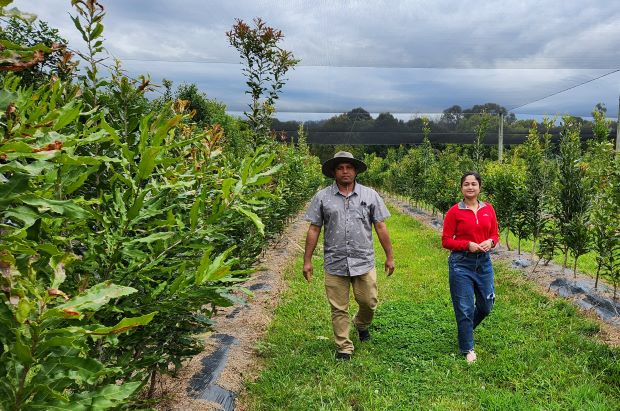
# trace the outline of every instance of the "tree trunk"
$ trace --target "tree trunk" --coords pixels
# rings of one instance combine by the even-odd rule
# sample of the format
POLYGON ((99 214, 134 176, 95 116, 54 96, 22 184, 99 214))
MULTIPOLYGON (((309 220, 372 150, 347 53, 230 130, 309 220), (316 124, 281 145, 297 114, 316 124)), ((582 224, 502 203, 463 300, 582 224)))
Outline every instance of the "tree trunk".
POLYGON ((531 272, 532 275, 535 271, 537 267, 542 259, 542 255, 541 257, 539 257, 536 263, 531 272))
POLYGON ((150 384, 148 392, 148 398, 152 398, 155 392, 155 388, 157 372, 155 368, 151 370, 150 379, 150 384))
POLYGON ((518 256, 522 255, 521 254, 520 244, 521 242, 521 238, 519 235, 518 240, 518 256))
POLYGON ((567 247, 563 249, 564 257, 563 268, 566 269, 567 267, 568 251, 568 247, 567 247))
POLYGON ((599 262, 597 265, 597 269, 595 281, 595 289, 597 289, 598 285, 599 277, 601 266, 601 265, 599 262))
POLYGON ((532 253, 531 251, 532 261, 536 255, 536 249, 537 237, 534 237, 533 240, 532 253))
POLYGON ((509 239, 509 235, 510 231, 508 230, 506 231, 505 240, 506 246, 508 251, 512 251, 511 250, 508 239, 509 239))
POLYGON ((578 256, 575 256, 574 261, 573 269, 574 279, 576 279, 576 272, 578 256))

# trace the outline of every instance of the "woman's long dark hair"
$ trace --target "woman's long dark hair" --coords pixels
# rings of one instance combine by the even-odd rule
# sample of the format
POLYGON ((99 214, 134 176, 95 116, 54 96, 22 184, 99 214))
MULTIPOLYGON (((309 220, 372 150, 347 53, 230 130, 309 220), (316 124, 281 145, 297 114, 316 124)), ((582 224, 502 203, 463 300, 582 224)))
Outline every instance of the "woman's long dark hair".
POLYGON ((474 176, 480 186, 481 186, 481 177, 479 173, 474 171, 469 171, 471 172, 467 172, 461 177, 460 184, 462 188, 463 183, 465 180, 467 176, 474 176))

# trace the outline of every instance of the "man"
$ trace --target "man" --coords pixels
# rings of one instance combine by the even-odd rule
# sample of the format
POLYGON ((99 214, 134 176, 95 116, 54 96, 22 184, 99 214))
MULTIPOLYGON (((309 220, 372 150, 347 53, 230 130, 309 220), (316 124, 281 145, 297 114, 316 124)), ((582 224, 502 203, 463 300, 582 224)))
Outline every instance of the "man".
POLYGON ((359 309, 353 320, 361 342, 369 341, 370 337, 369 328, 378 302, 374 253, 372 235, 373 224, 386 256, 385 269, 388 276, 394 272, 394 261, 390 237, 384 220, 391 215, 377 192, 356 182, 356 176, 367 169, 366 163, 354 158, 350 152, 341 151, 322 165, 322 173, 328 177, 336 179, 333 184, 321 190, 314 196, 306 213, 306 220, 310 222, 305 245, 303 275, 309 283, 313 275, 312 255, 316 246, 322 226, 325 226, 324 239, 324 264, 326 293, 331 307, 332 325, 337 348, 336 359, 349 360, 355 347, 349 337, 349 289, 352 288, 359 309))

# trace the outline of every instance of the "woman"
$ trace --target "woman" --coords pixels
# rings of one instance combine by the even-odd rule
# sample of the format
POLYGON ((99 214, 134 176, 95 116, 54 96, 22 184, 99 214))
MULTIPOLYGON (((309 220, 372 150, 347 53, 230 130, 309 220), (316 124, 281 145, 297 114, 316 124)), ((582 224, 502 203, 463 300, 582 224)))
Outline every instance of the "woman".
POLYGON ((481 176, 475 172, 468 172, 461 177, 461 191, 464 199, 449 209, 445 216, 442 237, 442 246, 452 251, 448 259, 450 291, 457 323, 459 349, 465 356, 468 363, 475 362, 477 357, 474 349, 473 331, 491 311, 495 300, 494 285, 494 274, 489 251, 498 244, 499 240, 496 215, 492 205, 478 200, 481 186, 481 176))

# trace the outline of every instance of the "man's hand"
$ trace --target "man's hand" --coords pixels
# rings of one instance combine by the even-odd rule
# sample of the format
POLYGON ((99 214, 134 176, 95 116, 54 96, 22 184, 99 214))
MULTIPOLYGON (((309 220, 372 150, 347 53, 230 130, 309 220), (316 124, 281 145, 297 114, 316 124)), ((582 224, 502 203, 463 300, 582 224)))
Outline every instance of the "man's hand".
POLYGON ((386 272, 388 277, 392 275, 394 271, 395 267, 393 258, 389 258, 391 259, 386 259, 385 266, 385 272, 386 272))
POLYGON ((488 252, 493 247, 493 243, 491 239, 489 239, 478 244, 483 250, 484 252, 488 252))
POLYGON ((311 281, 313 272, 312 260, 312 256, 318 240, 318 238, 322 227, 311 224, 310 223, 306 238, 304 255, 304 259, 303 274, 308 283, 311 281))
POLYGON ((468 249, 468 251, 473 253, 482 252, 486 252, 481 245, 474 242, 469 242, 468 249))
POLYGON ((313 267, 311 262, 307 263, 304 263, 303 270, 303 275, 307 281, 308 282, 310 282, 312 278, 313 271, 313 267))

